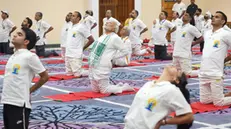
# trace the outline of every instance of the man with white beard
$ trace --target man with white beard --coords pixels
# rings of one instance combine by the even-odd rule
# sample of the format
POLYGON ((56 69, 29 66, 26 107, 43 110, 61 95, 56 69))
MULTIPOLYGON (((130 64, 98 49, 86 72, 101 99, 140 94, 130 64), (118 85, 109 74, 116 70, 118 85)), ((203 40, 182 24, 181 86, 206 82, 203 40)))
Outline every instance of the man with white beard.
POLYGON ((93 92, 98 92, 106 94, 112 94, 121 93, 124 91, 133 91, 134 89, 127 84, 123 84, 113 85, 109 83, 109 79, 112 68, 112 60, 115 59, 121 58, 127 56, 129 53, 120 37, 115 33, 117 28, 116 22, 107 22, 104 29, 105 29, 105 34, 99 37, 98 41, 94 41, 91 52, 89 56, 89 77, 91 84, 91 85, 93 92), (117 51, 121 51, 118 54, 117 51))

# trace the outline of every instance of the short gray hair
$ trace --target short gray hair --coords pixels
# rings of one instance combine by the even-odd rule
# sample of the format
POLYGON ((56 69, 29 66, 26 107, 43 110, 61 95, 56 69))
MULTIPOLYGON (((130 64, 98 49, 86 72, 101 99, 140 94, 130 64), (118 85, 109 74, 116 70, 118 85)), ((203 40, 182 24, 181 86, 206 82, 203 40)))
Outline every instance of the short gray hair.
POLYGON ((129 27, 127 26, 125 26, 122 28, 126 30, 128 35, 126 36, 129 36, 131 31, 129 27))

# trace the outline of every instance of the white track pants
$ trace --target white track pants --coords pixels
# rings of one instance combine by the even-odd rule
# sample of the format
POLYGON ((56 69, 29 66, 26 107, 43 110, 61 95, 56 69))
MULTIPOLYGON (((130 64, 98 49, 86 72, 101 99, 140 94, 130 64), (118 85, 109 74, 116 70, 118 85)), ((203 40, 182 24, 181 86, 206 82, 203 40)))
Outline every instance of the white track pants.
POLYGON ((86 76, 88 75, 88 71, 86 71, 83 69, 82 68, 82 58, 75 58, 65 57, 65 61, 66 73, 69 75, 73 75, 77 77, 83 75, 81 76, 86 76))
POLYGON ((185 72, 187 75, 194 76, 198 76, 198 72, 200 71, 196 70, 192 70, 192 65, 191 67, 192 63, 191 65, 191 59, 184 58, 178 57, 173 57, 173 65, 177 67, 177 69, 183 71, 181 72, 185 72))
POLYGON ((109 77, 110 77, 110 73, 111 69, 110 71, 105 69, 106 68, 98 69, 90 68, 89 73, 89 77, 91 84, 92 89, 94 92, 98 92, 106 94, 109 94, 114 93, 114 94, 118 93, 122 93, 124 91, 133 91, 133 88, 131 87, 127 84, 123 84, 121 83, 116 85, 110 84, 109 77))
POLYGON ((204 78, 200 78, 200 102, 206 104, 212 103, 217 106, 221 106, 230 105, 231 103, 231 97, 224 97, 223 79, 214 79, 204 78))

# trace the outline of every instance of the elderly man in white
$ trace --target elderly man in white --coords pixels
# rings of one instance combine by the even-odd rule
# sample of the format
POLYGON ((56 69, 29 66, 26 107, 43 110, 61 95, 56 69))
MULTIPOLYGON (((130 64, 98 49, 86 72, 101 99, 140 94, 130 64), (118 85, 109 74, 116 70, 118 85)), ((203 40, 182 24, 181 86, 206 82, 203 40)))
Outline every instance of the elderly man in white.
POLYGON ((112 94, 121 93, 124 91, 130 91, 135 90, 127 84, 122 85, 124 84, 113 85, 109 83, 109 78, 112 68, 112 60, 122 58, 128 55, 129 53, 120 37, 115 33, 117 27, 116 22, 108 22, 105 26, 105 34, 99 37, 98 41, 94 41, 92 49, 88 59, 89 63, 89 78, 91 83, 92 89, 94 92, 98 92, 108 94, 112 94), (118 53, 116 52, 121 51, 118 53))
MULTIPOLYGON (((130 31, 129 27, 126 26, 122 28, 120 32, 121 38, 122 39, 125 46, 125 47, 129 53, 127 56, 121 58, 115 59, 113 60, 113 64, 117 66, 128 66, 130 62, 130 60, 132 53, 131 43, 128 37, 130 33, 130 31)), ((121 53, 120 52, 120 51, 118 51, 116 55, 121 53)))

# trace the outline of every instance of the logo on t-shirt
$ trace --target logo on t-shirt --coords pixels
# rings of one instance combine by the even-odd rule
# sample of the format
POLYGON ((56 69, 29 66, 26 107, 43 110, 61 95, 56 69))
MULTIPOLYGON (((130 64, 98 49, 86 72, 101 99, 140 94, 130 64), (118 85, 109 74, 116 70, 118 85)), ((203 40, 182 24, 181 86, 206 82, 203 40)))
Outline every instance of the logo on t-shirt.
POLYGON ((11 73, 15 74, 18 74, 20 69, 20 65, 18 64, 14 64, 13 68, 13 72, 11 73))
POLYGON ((218 48, 220 44, 220 41, 219 40, 215 40, 213 46, 214 48, 218 48))
POLYGON ((149 100, 148 98, 147 106, 145 108, 150 111, 152 111, 154 107, 155 107, 157 103, 156 99, 152 98, 150 98, 149 100))
POLYGON ((162 30, 162 26, 161 27, 160 25, 159 30, 162 30))
POLYGON ((134 31, 136 28, 136 26, 133 26, 134 31))
POLYGON ((72 37, 75 38, 76 36, 76 32, 74 32, 72 37))
POLYGON ((186 32, 183 32, 182 35, 183 39, 186 35, 186 32))

